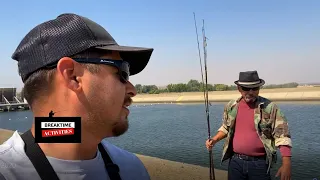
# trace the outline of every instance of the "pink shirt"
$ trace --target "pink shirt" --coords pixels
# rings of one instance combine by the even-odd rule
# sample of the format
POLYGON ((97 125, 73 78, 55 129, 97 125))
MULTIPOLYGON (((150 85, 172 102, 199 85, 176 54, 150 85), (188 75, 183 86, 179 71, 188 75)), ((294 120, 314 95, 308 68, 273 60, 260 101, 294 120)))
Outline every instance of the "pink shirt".
MULTIPOLYGON (((265 150, 263 145, 256 131, 254 123, 254 108, 249 106, 245 101, 241 100, 239 104, 237 117, 236 118, 235 132, 233 142, 233 151, 240 154, 244 154, 250 156, 261 156, 265 154, 265 150)), ((280 152, 282 156, 291 156, 291 148, 288 146, 280 146, 280 152)))

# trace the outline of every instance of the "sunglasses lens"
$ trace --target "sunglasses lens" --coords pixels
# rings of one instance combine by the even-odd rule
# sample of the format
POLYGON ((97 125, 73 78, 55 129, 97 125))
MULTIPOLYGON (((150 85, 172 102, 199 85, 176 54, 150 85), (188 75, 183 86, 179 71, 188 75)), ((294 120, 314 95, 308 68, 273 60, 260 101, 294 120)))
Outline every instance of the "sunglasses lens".
POLYGON ((122 61, 121 70, 121 78, 123 82, 127 82, 129 79, 130 73, 129 69, 130 71, 130 68, 129 63, 128 63, 124 61, 123 63, 122 61))
POLYGON ((251 91, 249 90, 256 91, 260 88, 258 87, 254 88, 250 88, 242 87, 242 90, 247 91, 251 91))
POLYGON ((128 73, 127 73, 123 71, 121 73, 121 77, 124 82, 125 80, 125 82, 129 80, 129 76, 128 73))
POLYGON ((121 66, 121 70, 127 73, 129 77, 130 73, 130 66, 128 62, 124 61, 123 61, 121 66))

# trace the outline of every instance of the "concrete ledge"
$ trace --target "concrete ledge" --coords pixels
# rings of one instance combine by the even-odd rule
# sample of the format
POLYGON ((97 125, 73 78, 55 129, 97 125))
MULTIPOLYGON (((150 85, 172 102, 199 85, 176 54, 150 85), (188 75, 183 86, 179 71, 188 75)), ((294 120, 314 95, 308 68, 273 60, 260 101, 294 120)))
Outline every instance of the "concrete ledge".
MULTIPOLYGON (((182 163, 178 162, 170 161, 153 157, 145 156, 136 154, 139 157, 146 167, 151 177, 151 180, 209 180, 209 168, 204 167, 200 166, 182 163)), ((219 170, 215 169, 215 176, 216 180, 227 180, 227 172, 223 170, 219 170)))
MULTIPOLYGON (((204 167, 200 166, 183 163, 171 161, 153 157, 136 154, 143 163, 147 169, 149 173, 152 180, 209 180, 209 168, 204 167)), ((9 130, 4 129, 0 129, 0 144, 7 140, 14 132, 9 130)), ((227 180, 227 172, 222 170, 215 169, 215 174, 216 180, 227 180)))
POLYGON ((14 131, 9 130, 5 129, 1 129, 0 127, 0 144, 1 144, 7 140, 14 132, 14 131))

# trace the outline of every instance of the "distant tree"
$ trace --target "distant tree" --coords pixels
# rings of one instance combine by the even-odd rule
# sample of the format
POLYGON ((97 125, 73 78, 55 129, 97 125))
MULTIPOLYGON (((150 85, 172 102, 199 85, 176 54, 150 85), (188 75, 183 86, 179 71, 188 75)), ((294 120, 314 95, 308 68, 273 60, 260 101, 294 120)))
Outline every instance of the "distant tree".
POLYGON ((155 85, 146 85, 142 86, 142 93, 150 93, 152 91, 158 90, 158 87, 155 85))
MULTIPOLYGON (((213 85, 211 84, 207 84, 207 88, 208 91, 215 91, 215 89, 213 85)), ((204 90, 204 88, 206 88, 205 86, 206 85, 201 82, 200 85, 200 90, 199 91, 203 92, 204 90)))
POLYGON ((137 84, 136 83, 135 88, 137 92, 138 93, 142 93, 142 85, 141 84, 137 84))
POLYGON ((168 92, 188 92, 189 90, 188 85, 186 84, 180 83, 178 84, 171 84, 167 85, 167 88, 168 92))
MULTIPOLYGON (((155 94, 171 92, 196 92, 203 91, 204 88, 203 83, 193 79, 190 79, 187 84, 182 83, 174 84, 168 84, 165 89, 160 89, 155 85, 146 85, 136 84, 135 87, 137 91, 137 93, 142 93, 155 94)), ((207 90, 210 91, 222 91, 237 90, 237 86, 235 85, 216 84, 212 85, 213 84, 207 84, 207 90)), ((294 88, 298 86, 300 84, 293 82, 289 83, 281 84, 272 84, 263 86, 262 88, 266 89, 275 88, 294 88)))
POLYGON ((224 91, 228 90, 228 86, 224 84, 215 84, 214 87, 215 90, 218 91, 224 91))
POLYGON ((236 85, 230 85, 229 87, 228 85, 228 90, 237 90, 238 89, 236 85))
POLYGON ((280 88, 296 88, 299 84, 295 82, 290 82, 292 83, 278 84, 273 84, 265 85, 264 84, 263 89, 267 89, 280 88))
POLYGON ((197 80, 193 80, 191 79, 187 84, 188 90, 191 92, 196 92, 200 91, 200 84, 197 80))

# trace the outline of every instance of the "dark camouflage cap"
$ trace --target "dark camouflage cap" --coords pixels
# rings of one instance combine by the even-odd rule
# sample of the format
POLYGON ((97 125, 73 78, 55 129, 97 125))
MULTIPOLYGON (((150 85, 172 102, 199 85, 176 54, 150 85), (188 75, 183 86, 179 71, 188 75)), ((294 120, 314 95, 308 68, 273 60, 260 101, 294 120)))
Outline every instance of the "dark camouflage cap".
POLYGON ((23 82, 34 72, 48 65, 59 61, 63 57, 71 56, 90 48, 119 51, 122 59, 130 64, 130 75, 135 75, 142 71, 148 63, 154 48, 131 47, 118 45, 112 36, 100 25, 85 17, 70 13, 60 15, 55 19, 43 23, 38 25, 29 32, 22 40, 12 56, 14 60, 18 61, 18 69, 23 82))

